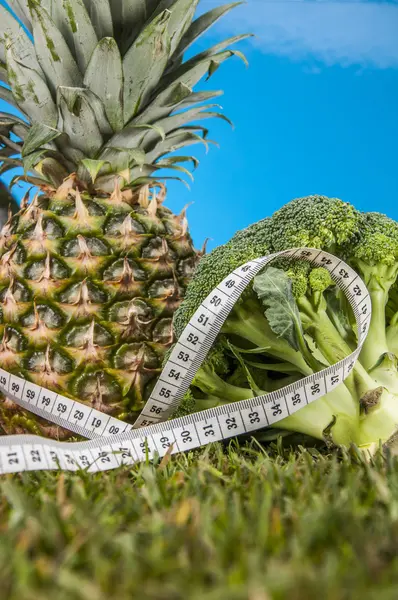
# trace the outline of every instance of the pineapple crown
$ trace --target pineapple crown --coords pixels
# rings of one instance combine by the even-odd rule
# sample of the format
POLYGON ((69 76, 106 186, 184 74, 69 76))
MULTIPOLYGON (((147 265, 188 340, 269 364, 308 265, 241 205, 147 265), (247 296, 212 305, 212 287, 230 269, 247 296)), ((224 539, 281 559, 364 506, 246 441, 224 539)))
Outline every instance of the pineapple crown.
POLYGON ((76 173, 78 179, 106 192, 114 187, 115 176, 122 178, 122 185, 133 187, 156 180, 154 173, 164 167, 192 175, 181 163, 190 162, 195 168, 198 160, 189 156, 165 156, 187 145, 215 143, 207 139, 207 129, 192 122, 215 117, 231 122, 218 111, 219 105, 205 103, 220 95, 222 91, 193 91, 194 86, 205 76, 210 77, 224 61, 235 54, 247 62, 242 53, 228 47, 245 38, 250 34, 230 37, 184 62, 184 54, 194 41, 220 18, 242 2, 236 2, 215 8, 193 20, 198 0, 50 0, 8 0, 8 9, 0 4, 0 82, 0 97, 15 108, 21 116, 9 113, 0 113, 0 174, 16 167, 23 167, 24 174, 13 179, 12 184, 21 179, 41 187, 58 187, 70 173, 76 173))

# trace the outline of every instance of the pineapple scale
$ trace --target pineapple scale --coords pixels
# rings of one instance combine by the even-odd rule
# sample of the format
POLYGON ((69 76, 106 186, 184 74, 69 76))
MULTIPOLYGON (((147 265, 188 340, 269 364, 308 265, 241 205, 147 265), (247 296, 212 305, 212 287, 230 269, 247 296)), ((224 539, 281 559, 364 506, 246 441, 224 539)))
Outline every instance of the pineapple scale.
MULTIPOLYGON (((187 227, 185 211, 178 217, 163 205, 164 190, 162 186, 144 186, 137 192, 124 194, 116 187, 111 195, 92 195, 75 186, 65 194, 38 197, 5 224, 0 237, 0 363, 7 371, 130 423, 134 422, 143 407, 160 372, 164 355, 173 341, 172 317, 181 300, 200 255, 194 248, 187 227)), ((64 439, 69 437, 69 432, 25 411, 6 398, 0 404, 0 423, 6 433, 29 432, 64 439)))

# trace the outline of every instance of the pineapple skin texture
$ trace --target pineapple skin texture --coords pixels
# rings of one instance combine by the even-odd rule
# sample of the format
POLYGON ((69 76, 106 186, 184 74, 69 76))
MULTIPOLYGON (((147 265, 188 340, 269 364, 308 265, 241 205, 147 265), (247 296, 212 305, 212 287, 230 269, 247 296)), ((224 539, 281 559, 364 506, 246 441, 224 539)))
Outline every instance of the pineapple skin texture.
MULTIPOLYGON (((7 371, 122 420, 133 423, 143 407, 160 373, 163 357, 173 341, 172 316, 182 300, 186 286, 200 257, 193 247, 184 211, 178 217, 162 205, 165 193, 163 186, 144 186, 138 191, 121 192, 117 185, 111 195, 94 195, 82 190, 71 179, 54 194, 36 197, 31 204, 9 219, 0 235, 0 364, 7 371)), ((0 400, 0 424, 6 434, 33 433, 59 439, 71 439, 72 433, 24 410, 5 397, 0 400)))

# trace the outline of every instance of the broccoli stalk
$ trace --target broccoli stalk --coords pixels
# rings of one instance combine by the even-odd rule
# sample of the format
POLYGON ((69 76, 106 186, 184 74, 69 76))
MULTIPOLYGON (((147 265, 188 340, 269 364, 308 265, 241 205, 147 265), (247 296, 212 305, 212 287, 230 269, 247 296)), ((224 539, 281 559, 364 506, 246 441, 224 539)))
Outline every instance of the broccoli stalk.
POLYGON ((394 394, 398 394, 398 357, 393 353, 389 352, 382 355, 379 361, 374 368, 369 371, 369 375, 380 385, 384 387, 394 394))
POLYGON ((361 416, 358 436, 352 440, 361 448, 373 452, 378 448, 380 440, 384 442, 389 440, 396 436, 398 420, 398 397, 384 391, 377 400, 374 406, 369 406, 361 416))
POLYGON ((266 354, 281 360, 294 366, 296 370, 306 376, 312 374, 313 370, 306 362, 300 351, 295 350, 282 338, 277 336, 272 330, 268 322, 264 317, 264 311, 254 297, 250 297, 244 301, 238 301, 229 317, 222 328, 223 333, 231 335, 235 335, 247 341, 256 347, 263 348, 266 354))
MULTIPOLYGON (((300 295, 296 300, 300 313, 304 329, 310 334, 319 350, 330 366, 341 360, 352 352, 351 348, 333 324, 327 312, 327 302, 323 293, 330 287, 335 285, 329 273, 325 268, 315 268, 309 273, 307 290, 305 295, 300 295)), ((376 386, 374 381, 358 360, 353 371, 345 381, 345 385, 359 402, 362 397, 376 386)), ((294 278, 294 271, 290 270, 290 276, 294 278)))
POLYGON ((398 356, 398 311, 392 318, 386 332, 387 342, 388 348, 390 352, 398 356))
POLYGON ((332 433, 331 438, 334 443, 344 445, 349 445, 351 441, 357 438, 359 433, 359 410, 350 393, 343 383, 336 390, 329 392, 327 395, 308 405, 286 418, 276 424, 275 427, 282 428, 292 432, 297 432, 306 434, 320 440, 330 438, 328 431, 329 428, 332 433))
POLYGON ((356 336, 354 331, 355 327, 355 319, 350 305, 346 298, 340 289, 335 286, 324 291, 327 306, 326 311, 335 328, 336 328, 339 334, 351 349, 352 351, 355 349, 357 341, 356 336))
MULTIPOLYGON (((217 373, 212 362, 207 360, 203 366, 199 370, 195 376, 192 385, 199 388, 199 389, 215 402, 215 404, 219 404, 220 400, 224 399, 224 403, 238 401, 254 397, 250 389, 233 385, 222 379, 217 373)), ((210 405, 206 407, 210 408, 210 405)))
POLYGON ((356 269, 364 281, 370 294, 372 306, 372 318, 369 328, 368 335, 361 352, 361 361, 366 369, 370 369, 376 365, 384 354, 389 352, 389 348, 386 329, 386 307, 389 295, 389 291, 396 280, 398 272, 398 259, 393 265, 378 263, 374 266, 367 265, 361 260, 355 260, 356 269))

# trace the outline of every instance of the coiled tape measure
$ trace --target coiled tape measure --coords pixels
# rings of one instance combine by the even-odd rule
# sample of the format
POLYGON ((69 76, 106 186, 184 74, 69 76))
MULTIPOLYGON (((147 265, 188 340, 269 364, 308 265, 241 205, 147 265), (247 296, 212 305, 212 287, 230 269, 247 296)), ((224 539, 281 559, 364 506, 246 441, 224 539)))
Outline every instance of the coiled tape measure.
POLYGON ((371 300, 365 284, 352 268, 336 257, 323 251, 301 248, 280 252, 248 262, 235 270, 218 285, 201 304, 178 340, 139 418, 131 425, 11 374, 0 368, 0 391, 22 407, 89 440, 84 442, 58 442, 33 435, 0 436, 0 474, 26 471, 58 469, 72 471, 85 468, 88 472, 104 471, 126 464, 133 464, 154 456, 182 452, 266 427, 283 419, 337 387, 351 372, 366 337, 371 317, 371 300), (354 313, 358 330, 358 347, 347 357, 334 365, 279 390, 246 400, 223 405, 179 418, 168 420, 178 406, 237 300, 255 275, 274 259, 281 256, 304 260, 315 266, 323 266, 329 271, 332 278, 348 299, 354 313))

